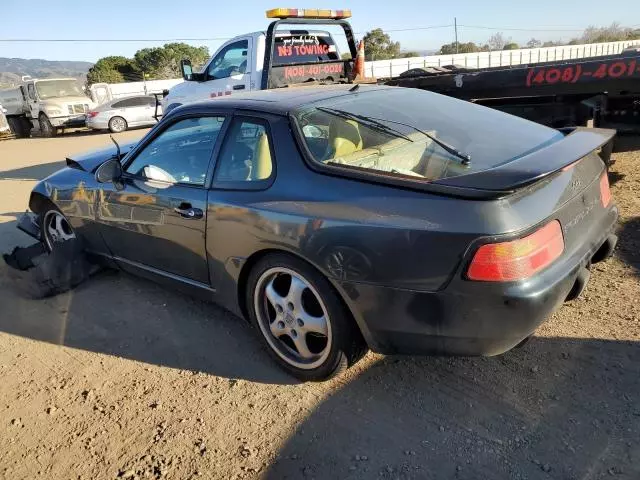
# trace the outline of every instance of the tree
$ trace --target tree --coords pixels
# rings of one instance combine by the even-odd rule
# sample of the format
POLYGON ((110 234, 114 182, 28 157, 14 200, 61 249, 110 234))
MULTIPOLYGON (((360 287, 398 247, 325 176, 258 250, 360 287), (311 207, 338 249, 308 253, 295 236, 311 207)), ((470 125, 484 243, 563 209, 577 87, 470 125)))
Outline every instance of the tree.
MULTIPOLYGON (((457 51, 459 53, 472 53, 482 51, 482 47, 479 46, 472 42, 466 43, 458 43, 457 46, 458 46, 457 51)), ((442 45, 438 53, 441 54, 456 54, 456 42, 449 43, 451 44, 442 45)))
POLYGON ((577 39, 581 43, 597 43, 618 41, 631 40, 640 38, 640 30, 623 27, 618 23, 614 22, 609 27, 600 27, 590 26, 586 28, 582 36, 577 39))
POLYGON ((511 43, 507 43, 503 48, 503 50, 516 50, 520 48, 520 47, 517 43, 513 42, 509 42, 511 43))
POLYGON ((526 46, 529 48, 538 48, 542 46, 542 42, 539 40, 535 38, 531 38, 527 43, 526 46))
POLYGON ((488 41, 487 44, 490 50, 502 50, 507 43, 509 43, 509 40, 505 39, 503 33, 499 32, 491 36, 488 41))
POLYGON ((365 56, 366 60, 380 60, 396 58, 400 56, 400 43, 392 41, 389 35, 384 33, 382 29, 376 28, 366 33, 363 39, 365 47, 365 56))
POLYGON ((191 60, 193 66, 197 67, 205 63, 209 56, 209 52, 207 47, 194 47, 184 43, 169 43, 162 47, 148 48, 138 50, 134 56, 134 60, 139 70, 145 73, 149 78, 158 79, 174 78, 181 76, 180 67, 180 60, 185 59, 191 60))
POLYGON ((87 76, 87 85, 100 82, 109 83, 118 83, 137 79, 141 80, 141 74, 134 61, 122 56, 110 56, 99 59, 89 70, 87 76))
POLYGON ((420 53, 413 51, 407 51, 409 52, 405 52, 401 53, 400 57, 403 58, 417 57, 421 56, 420 53))
POLYGON ((209 56, 208 47, 194 47, 184 43, 167 43, 163 47, 145 48, 137 51, 132 59, 120 56, 110 56, 99 59, 89 71, 87 77, 87 84, 90 85, 97 82, 116 83, 132 81, 140 81, 144 78, 151 79, 166 79, 180 77, 180 59, 190 59, 195 68, 205 63, 209 56))

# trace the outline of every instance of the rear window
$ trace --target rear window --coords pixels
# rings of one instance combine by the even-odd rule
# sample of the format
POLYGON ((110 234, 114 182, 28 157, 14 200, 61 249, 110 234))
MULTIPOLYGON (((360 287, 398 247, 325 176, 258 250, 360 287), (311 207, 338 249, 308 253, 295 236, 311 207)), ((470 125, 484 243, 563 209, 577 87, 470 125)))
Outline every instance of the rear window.
POLYGON ((302 139, 314 161, 325 165, 404 177, 420 181, 433 181, 495 168, 564 138, 560 132, 498 111, 422 90, 393 87, 380 89, 361 86, 359 91, 307 105, 294 112, 293 116, 302 134, 302 139))
POLYGON ((340 60, 337 48, 331 35, 327 32, 292 31, 285 33, 277 33, 274 45, 274 50, 273 65, 283 65, 332 61, 340 60))

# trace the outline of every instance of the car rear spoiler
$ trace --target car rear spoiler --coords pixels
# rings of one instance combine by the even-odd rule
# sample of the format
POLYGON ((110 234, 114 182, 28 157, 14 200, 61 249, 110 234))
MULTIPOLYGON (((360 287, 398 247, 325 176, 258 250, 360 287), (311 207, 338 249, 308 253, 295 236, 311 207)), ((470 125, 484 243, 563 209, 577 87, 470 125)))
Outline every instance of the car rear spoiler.
POLYGON ((606 163, 611 152, 613 139, 616 134, 615 130, 579 127, 560 130, 566 135, 564 139, 559 140, 537 150, 500 166, 475 173, 448 178, 433 182, 433 185, 440 185, 450 187, 475 189, 479 190, 509 192, 533 183, 575 162, 600 148, 601 156, 606 163))

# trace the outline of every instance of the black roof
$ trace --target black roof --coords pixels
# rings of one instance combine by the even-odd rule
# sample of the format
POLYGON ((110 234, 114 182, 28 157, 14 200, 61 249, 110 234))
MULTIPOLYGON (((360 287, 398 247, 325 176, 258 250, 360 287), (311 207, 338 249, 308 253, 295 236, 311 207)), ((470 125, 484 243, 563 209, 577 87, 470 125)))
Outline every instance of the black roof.
POLYGON ((305 105, 326 99, 349 95, 359 92, 368 92, 378 90, 395 89, 399 88, 374 85, 360 85, 356 91, 352 92, 353 84, 342 84, 341 85, 311 86, 307 87, 303 86, 263 90, 232 95, 188 104, 180 108, 180 111, 192 110, 205 111, 220 107, 227 109, 243 109, 283 115, 287 115, 292 110, 305 105))

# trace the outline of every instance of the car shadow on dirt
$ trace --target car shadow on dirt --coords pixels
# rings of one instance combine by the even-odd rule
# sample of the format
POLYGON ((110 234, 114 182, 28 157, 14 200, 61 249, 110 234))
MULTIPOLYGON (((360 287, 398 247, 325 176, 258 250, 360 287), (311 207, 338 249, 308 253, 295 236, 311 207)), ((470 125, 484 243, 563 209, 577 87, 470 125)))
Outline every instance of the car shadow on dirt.
POLYGON ((67 162, 63 161, 59 161, 57 162, 46 163, 5 171, 0 171, 0 180, 40 180, 65 167, 67 162))
MULTIPOLYGON (((211 303, 200 301, 140 278, 106 269, 101 271, 71 291, 53 297, 37 300, 24 296, 16 284, 14 272, 0 259, 0 304, 3 312, 0 316, 0 331, 32 339, 168 367, 212 374, 228 378, 240 378, 263 383, 291 384, 297 382, 278 368, 263 349, 256 334, 245 321, 211 303)), ((0 234, 15 227, 15 221, 1 224, 0 234)))
POLYGON ((632 268, 636 276, 640 277, 640 217, 634 217, 622 223, 619 229, 619 241, 617 249, 617 256, 624 262, 632 268))
POLYGON ((384 358, 365 370, 360 376, 342 386, 314 409, 282 446, 277 459, 261 478, 272 479, 315 478, 390 479, 545 479, 640 478, 640 445, 636 439, 640 428, 640 344, 632 342, 569 338, 534 338, 526 346, 493 358, 384 358))

